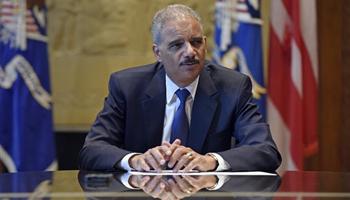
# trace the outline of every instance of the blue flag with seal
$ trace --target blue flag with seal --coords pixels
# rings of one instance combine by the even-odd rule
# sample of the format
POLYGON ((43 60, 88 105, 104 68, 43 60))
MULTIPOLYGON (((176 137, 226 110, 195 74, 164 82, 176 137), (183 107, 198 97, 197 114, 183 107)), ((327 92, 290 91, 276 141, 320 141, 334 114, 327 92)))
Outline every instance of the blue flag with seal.
POLYGON ((215 45, 213 58, 215 62, 229 68, 235 69, 249 76, 251 79, 253 86, 252 91, 255 103, 259 106, 259 110, 264 117, 266 116, 266 89, 264 86, 264 74, 262 48, 262 33, 261 29, 262 23, 260 12, 260 0, 217 0, 215 14, 215 45))
POLYGON ((43 0, 0 0, 0 100, 0 163, 5 170, 9 172, 40 170, 52 170, 56 169, 56 161, 55 146, 53 130, 52 107, 51 102, 49 72, 47 45, 46 18, 46 8, 43 0))

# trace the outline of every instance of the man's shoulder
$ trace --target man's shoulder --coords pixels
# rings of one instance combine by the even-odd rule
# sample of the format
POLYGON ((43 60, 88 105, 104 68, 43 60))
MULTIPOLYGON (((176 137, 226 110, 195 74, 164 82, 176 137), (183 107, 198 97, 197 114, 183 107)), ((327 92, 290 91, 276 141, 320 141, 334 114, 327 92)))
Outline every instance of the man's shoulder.
POLYGON ((210 75, 214 80, 219 81, 227 82, 238 81, 242 81, 248 78, 248 76, 244 74, 233 69, 228 68, 212 62, 208 61, 207 61, 205 65, 205 70, 208 71, 210 75))
POLYGON ((152 83, 156 82, 156 84, 160 80, 165 80, 164 70, 163 65, 162 65, 158 62, 155 63, 133 67, 112 73, 110 77, 109 83, 111 88, 117 87, 120 89, 124 89, 128 90, 128 94, 133 92, 137 93, 146 88, 152 83))
POLYGON ((138 77, 151 76, 158 72, 158 71, 162 69, 162 65, 158 62, 157 62, 149 64, 136 66, 125 69, 112 73, 111 77, 126 78, 134 78, 138 77))
POLYGON ((224 97, 232 100, 231 98, 237 99, 237 94, 241 95, 243 93, 247 94, 252 92, 251 91, 252 84, 248 76, 233 69, 227 68, 217 64, 209 62, 210 63, 206 63, 205 69, 204 76, 202 84, 209 85, 204 82, 212 82, 217 91, 224 97))

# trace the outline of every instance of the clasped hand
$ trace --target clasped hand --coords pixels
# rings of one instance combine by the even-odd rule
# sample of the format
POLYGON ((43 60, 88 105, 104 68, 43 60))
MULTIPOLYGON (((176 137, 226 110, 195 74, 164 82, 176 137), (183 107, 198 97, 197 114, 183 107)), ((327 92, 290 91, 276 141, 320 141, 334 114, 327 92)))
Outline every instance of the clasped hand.
POLYGON ((129 159, 129 165, 134 169, 140 171, 148 171, 153 170, 160 171, 167 168, 171 169, 175 172, 181 170, 187 172, 192 170, 205 171, 209 171, 214 170, 217 166, 217 162, 212 156, 206 155, 202 155, 196 152, 190 148, 181 145, 181 140, 177 139, 171 144, 168 142, 163 142, 162 145, 150 149, 144 153, 133 156, 129 159))

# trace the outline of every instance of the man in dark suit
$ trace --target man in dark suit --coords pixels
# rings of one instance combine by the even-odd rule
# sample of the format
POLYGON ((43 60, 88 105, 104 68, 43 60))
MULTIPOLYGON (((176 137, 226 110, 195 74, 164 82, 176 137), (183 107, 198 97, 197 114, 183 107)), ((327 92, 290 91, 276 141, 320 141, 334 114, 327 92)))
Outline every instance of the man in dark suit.
POLYGON ((145 171, 169 168, 175 171, 181 170, 188 171, 192 170, 207 171, 222 170, 245 171, 253 170, 268 171, 275 171, 280 164, 281 157, 271 136, 269 128, 258 112, 257 106, 252 103, 251 83, 248 77, 232 70, 216 65, 205 60, 206 48, 206 38, 203 34, 203 28, 198 15, 189 7, 182 5, 170 5, 156 13, 152 21, 153 51, 157 59, 156 63, 129 69, 112 74, 109 83, 109 93, 105 101, 104 106, 87 136, 84 146, 79 154, 80 169, 99 170, 132 169, 145 171))

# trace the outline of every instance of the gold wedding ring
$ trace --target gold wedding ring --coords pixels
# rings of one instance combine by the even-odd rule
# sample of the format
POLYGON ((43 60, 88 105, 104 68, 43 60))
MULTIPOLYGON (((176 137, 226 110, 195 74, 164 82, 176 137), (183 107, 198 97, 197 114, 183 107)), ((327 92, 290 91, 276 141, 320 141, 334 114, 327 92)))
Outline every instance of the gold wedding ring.
POLYGON ((186 152, 186 156, 190 159, 194 158, 193 157, 193 156, 192 152, 188 152, 187 154, 186 152))
POLYGON ((184 191, 188 194, 192 193, 192 188, 189 188, 184 191))

